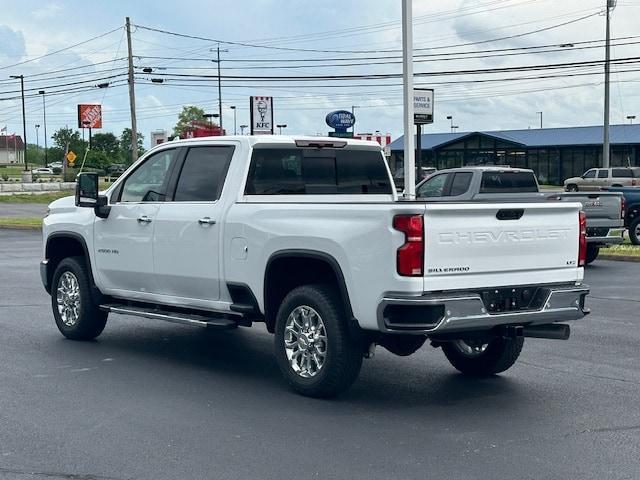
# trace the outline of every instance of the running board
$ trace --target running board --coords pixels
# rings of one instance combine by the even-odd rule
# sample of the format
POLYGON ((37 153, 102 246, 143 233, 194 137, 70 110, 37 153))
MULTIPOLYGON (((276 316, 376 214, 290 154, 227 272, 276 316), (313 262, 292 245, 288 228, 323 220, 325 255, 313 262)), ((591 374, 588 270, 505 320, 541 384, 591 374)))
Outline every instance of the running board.
POLYGON ((115 304, 107 304, 99 306, 101 310, 112 313, 135 316, 165 321, 179 324, 209 328, 232 329, 238 327, 238 322, 229 318, 213 317, 199 314, 189 313, 184 313, 165 311, 158 309, 149 310, 141 307, 115 304))

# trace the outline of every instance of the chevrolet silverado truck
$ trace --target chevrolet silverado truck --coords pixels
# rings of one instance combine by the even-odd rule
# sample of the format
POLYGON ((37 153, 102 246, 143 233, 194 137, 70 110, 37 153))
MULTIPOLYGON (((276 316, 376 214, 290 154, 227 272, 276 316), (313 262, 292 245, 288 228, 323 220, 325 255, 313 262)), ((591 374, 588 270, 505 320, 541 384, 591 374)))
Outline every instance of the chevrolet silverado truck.
POLYGON ((564 322, 583 318, 588 287, 582 283, 586 248, 586 227, 580 203, 556 202, 522 203, 428 203, 399 200, 380 146, 374 142, 313 137, 261 136, 235 136, 182 140, 165 143, 150 150, 104 192, 99 192, 96 174, 82 172, 77 179, 76 196, 53 201, 43 222, 42 283, 50 294, 54 320, 62 335, 75 340, 92 340, 104 330, 109 314, 124 314, 200 327, 227 329, 263 322, 274 337, 276 360, 288 384, 301 394, 318 397, 334 396, 347 389, 357 378, 364 358, 372 355, 377 344, 398 355, 410 355, 428 340, 442 350, 453 366, 466 375, 492 375, 509 369, 519 357, 525 337, 567 339, 571 330, 564 322))
POLYGON ((524 201, 547 201, 580 202, 585 213, 587 225, 587 245, 586 264, 592 263, 598 256, 600 249, 623 242, 622 231, 625 214, 625 199, 620 193, 598 192, 575 193, 555 192, 541 192, 534 172, 530 169, 524 169, 494 166, 483 166, 481 167, 465 167, 442 170, 421 182, 416 188, 418 198, 431 202, 442 202, 499 201, 503 202, 524 201), (621 232, 616 235, 609 233, 616 230, 621 232))

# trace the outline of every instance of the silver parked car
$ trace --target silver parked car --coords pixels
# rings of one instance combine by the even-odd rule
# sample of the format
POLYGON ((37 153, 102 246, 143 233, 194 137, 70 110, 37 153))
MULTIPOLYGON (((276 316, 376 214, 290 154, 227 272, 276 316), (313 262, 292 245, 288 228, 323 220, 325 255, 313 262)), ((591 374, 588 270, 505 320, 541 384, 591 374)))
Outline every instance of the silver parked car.
POLYGON ((564 189, 569 192, 574 191, 596 191, 603 187, 608 187, 633 186, 640 185, 640 167, 614 167, 612 168, 594 168, 589 170, 579 177, 573 177, 564 181, 564 189))

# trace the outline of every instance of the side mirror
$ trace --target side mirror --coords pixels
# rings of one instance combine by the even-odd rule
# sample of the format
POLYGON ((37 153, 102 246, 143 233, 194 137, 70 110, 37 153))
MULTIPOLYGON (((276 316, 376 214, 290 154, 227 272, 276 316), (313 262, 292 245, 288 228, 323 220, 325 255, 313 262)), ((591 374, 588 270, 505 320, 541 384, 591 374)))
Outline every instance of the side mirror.
POLYGON ((97 206, 98 202, 98 177, 97 173, 91 172, 79 174, 77 178, 75 197, 75 205, 79 207, 84 207, 93 208, 97 206))

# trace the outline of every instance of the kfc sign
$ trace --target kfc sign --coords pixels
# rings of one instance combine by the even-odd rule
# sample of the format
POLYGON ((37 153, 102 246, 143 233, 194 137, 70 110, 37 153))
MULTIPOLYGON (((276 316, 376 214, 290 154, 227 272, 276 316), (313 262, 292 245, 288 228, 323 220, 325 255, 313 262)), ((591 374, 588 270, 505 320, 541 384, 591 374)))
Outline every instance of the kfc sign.
POLYGON ((78 104, 78 128, 89 128, 96 129, 102 128, 102 123, 101 104, 78 104))

